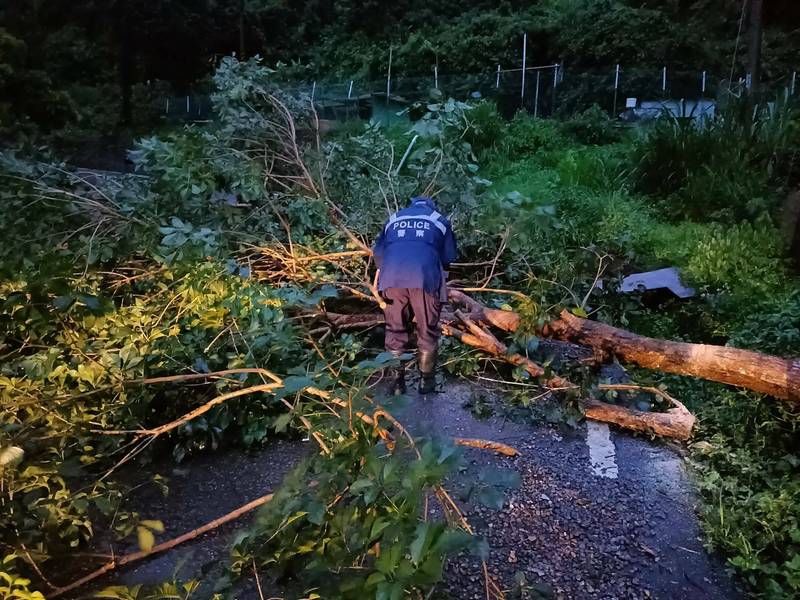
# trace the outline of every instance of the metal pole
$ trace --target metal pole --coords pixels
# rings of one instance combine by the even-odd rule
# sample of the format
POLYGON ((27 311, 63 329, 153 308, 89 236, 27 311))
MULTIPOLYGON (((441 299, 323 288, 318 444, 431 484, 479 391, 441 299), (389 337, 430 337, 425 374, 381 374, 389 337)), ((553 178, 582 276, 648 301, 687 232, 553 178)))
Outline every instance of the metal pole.
POLYGON ((552 93, 552 105, 551 114, 555 113, 556 103, 556 92, 559 75, 560 66, 557 62, 554 66, 553 90, 552 93))
POLYGON ((499 89, 500 83, 501 65, 499 64, 497 65, 496 80, 496 89, 499 89))
POLYGON ((540 79, 541 71, 537 69, 536 76, 535 98, 534 103, 534 118, 538 117, 538 107, 539 99, 540 83, 540 79))
POLYGON ((391 71, 392 63, 393 49, 390 45, 389 60, 387 75, 386 96, 386 101, 388 106, 391 89, 391 71))
POLYGON ((523 51, 522 64, 521 87, 521 104, 524 104, 525 87, 526 71, 527 49, 527 33, 525 33, 523 39, 523 51))
POLYGON ((615 118, 617 113, 618 91, 620 76, 620 65, 621 64, 617 63, 615 69, 614 91, 613 104, 612 114, 615 118))
POLYGON ((168 97, 166 100, 166 108, 165 113, 168 114, 169 112, 170 103, 170 99, 168 97))
POLYGON ((662 91, 666 91, 667 87, 667 68, 665 65, 662 70, 662 91))
POLYGON ((705 94, 707 87, 707 72, 703 70, 702 75, 702 86, 701 90, 703 94, 705 94))
POLYGON ((190 99, 188 95, 186 97, 186 112, 189 113, 190 111, 190 99))
POLYGON ((438 65, 434 65, 434 85, 435 89, 439 90, 438 79, 438 65))
POLYGON ((797 73, 795 70, 792 75, 791 84, 791 95, 795 95, 797 73))
POLYGON ((403 155, 400 162, 394 172, 395 176, 397 175, 402 167, 406 161, 414 145, 419 137, 419 135, 415 135, 411 141, 409 145, 403 155))
POLYGON ((352 95, 353 85, 353 80, 351 80, 349 86, 348 94, 347 98, 350 99, 351 99, 352 95))

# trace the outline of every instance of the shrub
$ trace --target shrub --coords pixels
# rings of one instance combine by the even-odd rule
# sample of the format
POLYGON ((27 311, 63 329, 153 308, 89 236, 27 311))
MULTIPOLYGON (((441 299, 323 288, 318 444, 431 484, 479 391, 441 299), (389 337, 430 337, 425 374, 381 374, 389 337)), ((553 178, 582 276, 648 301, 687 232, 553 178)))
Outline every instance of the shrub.
POLYGON ((552 151, 570 145, 561 130, 559 125, 556 121, 529 117, 525 112, 518 112, 509 124, 504 144, 505 153, 512 159, 516 159, 537 154, 541 151, 552 151))
POLYGON ((618 147, 610 146, 602 147, 588 147, 566 150, 562 155, 556 166, 563 186, 582 186, 597 190, 619 189, 625 183, 627 171, 624 157, 618 147))
POLYGON ((635 147, 637 187, 641 192, 661 197, 674 216, 733 221, 744 218, 756 218, 773 204, 775 188, 785 183, 794 160, 788 150, 796 136, 797 120, 788 109, 743 112, 737 105, 725 113, 699 123, 690 119, 665 117, 659 120, 635 147), (771 179, 778 172, 783 173, 782 179, 771 186, 771 179))
POLYGON ((789 293, 779 295, 769 300, 764 307, 757 311, 747 311, 743 313, 741 320, 738 324, 732 327, 729 342, 733 346, 753 349, 773 354, 795 356, 800 355, 800 290, 796 289, 789 293))
POLYGON ((463 139, 471 145, 474 152, 479 156, 497 147, 502 141, 505 136, 506 125, 495 104, 488 101, 482 101, 465 114, 469 125, 463 139))
POLYGON ((781 260, 782 248, 778 232, 771 226, 764 224, 755 225, 746 222, 730 227, 714 226, 711 231, 711 235, 698 241, 693 247, 686 266, 686 273, 692 280, 704 285, 732 292, 737 295, 746 295, 758 298, 774 293, 785 279, 781 260))
POLYGON ((594 145, 603 145, 620 141, 621 137, 620 130, 605 111, 596 104, 585 110, 564 121, 562 127, 565 132, 583 144, 594 145))

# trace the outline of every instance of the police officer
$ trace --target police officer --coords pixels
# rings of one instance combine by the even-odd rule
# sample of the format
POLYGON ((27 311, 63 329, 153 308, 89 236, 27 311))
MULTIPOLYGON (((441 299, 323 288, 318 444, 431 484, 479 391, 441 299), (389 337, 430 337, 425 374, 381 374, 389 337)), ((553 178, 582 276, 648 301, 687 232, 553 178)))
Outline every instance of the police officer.
MULTIPOLYGON (((379 271, 378 288, 386 303, 385 314, 385 349, 398 357, 407 350, 412 317, 416 319, 416 328, 420 377, 419 394, 433 393, 435 386, 435 370, 441 306, 447 299, 446 278, 449 264, 457 258, 456 240, 448 220, 439 213, 433 199, 421 196, 413 198, 409 206, 391 215, 374 245, 373 254, 379 271)), ((395 394, 405 393, 404 367, 394 371, 392 386, 395 394)))

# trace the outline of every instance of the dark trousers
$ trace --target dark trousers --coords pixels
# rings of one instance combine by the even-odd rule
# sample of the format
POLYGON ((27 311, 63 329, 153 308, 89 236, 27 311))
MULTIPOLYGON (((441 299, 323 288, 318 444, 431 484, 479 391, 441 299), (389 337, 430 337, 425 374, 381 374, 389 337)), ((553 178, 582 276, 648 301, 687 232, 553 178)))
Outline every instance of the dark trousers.
POLYGON ((416 318, 417 347, 422 351, 436 351, 440 332, 439 323, 441 308, 441 302, 437 296, 427 293, 423 289, 400 288, 388 288, 382 293, 387 305, 384 310, 386 327, 385 340, 385 347, 387 351, 400 352, 407 349, 412 322, 412 318, 416 318))

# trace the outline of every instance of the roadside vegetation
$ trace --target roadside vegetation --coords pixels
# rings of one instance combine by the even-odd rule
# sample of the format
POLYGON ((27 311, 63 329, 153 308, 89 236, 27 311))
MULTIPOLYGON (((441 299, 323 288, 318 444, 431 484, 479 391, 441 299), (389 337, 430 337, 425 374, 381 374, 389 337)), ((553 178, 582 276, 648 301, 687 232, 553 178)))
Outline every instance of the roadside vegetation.
MULTIPOLYGON (((235 546, 226 578, 153 590, 108 590, 106 597, 141 598, 225 594, 255 570, 281 576, 325 598, 396 598, 425 593, 440 578, 446 555, 465 548, 484 558, 487 550, 449 501, 443 484, 459 458, 454 446, 404 439, 402 425, 383 420, 367 383, 387 362, 367 335, 326 333, 310 315, 348 293, 337 274, 361 274, 366 259, 356 255, 334 262, 313 257, 359 251, 350 233, 371 240, 393 204, 425 190, 435 193, 463 235, 461 253, 471 261, 491 261, 504 243, 496 272, 458 272, 463 281, 516 290, 525 297, 484 294, 487 304, 511 304, 534 325, 565 307, 582 309, 597 319, 655 337, 733 345, 786 356, 800 356, 800 289, 780 233, 780 205, 797 183, 798 112, 792 106, 777 106, 773 113, 733 104, 703 127, 665 117, 647 128, 622 128, 596 107, 568 119, 536 119, 522 113, 505 122, 490 102, 470 105, 438 96, 413 108, 414 121, 402 126, 358 125, 319 139, 308 98, 285 95, 259 63, 227 58, 214 75, 216 121, 139 139, 129 156, 138 169, 133 175, 82 175, 30 151, 3 151, 0 166, 0 275, 0 432, 2 593, 35 599, 68 582, 67 558, 90 550, 100 535, 146 551, 160 541, 160 515, 132 513, 127 507, 123 471, 168 452, 179 462, 223 446, 257 447, 279 436, 311 434, 321 450, 290 477, 235 546), (627 273, 676 265, 698 294, 688 301, 619 294, 616 283, 627 273), (418 521, 430 498, 439 501, 443 521, 418 521), (419 137, 402 166, 398 162, 415 134, 419 137)), ((800 498, 795 413, 767 397, 705 382, 636 372, 637 382, 664 386, 697 414, 700 423, 690 449, 709 545, 728 558, 756 598, 793 598, 800 592, 800 498)), ((487 505, 497 507, 514 475, 490 472, 478 493, 487 505)), ((454 373, 491 368, 478 354, 449 347, 454 373)), ((154 474, 153 486, 170 484, 154 474)))

